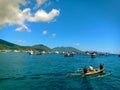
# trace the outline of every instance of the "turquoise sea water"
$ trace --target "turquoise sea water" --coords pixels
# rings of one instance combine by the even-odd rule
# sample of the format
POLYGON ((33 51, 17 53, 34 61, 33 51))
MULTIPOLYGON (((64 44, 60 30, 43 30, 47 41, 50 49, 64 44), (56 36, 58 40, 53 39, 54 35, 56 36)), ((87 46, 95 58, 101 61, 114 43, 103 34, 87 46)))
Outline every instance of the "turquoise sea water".
POLYGON ((64 55, 60 54, 56 54, 36 55, 32 55, 30 56, 26 53, 0 53, 0 90, 120 90, 120 69, 119 71, 120 65, 120 59, 117 55, 101 56, 97 56, 97 57, 93 59, 89 56, 81 55, 82 54, 75 55, 72 57, 64 57, 64 55), (84 67, 85 65, 88 66, 91 64, 95 67, 94 68, 99 66, 100 63, 104 63, 105 68, 105 72, 102 74, 107 76, 99 77, 98 78, 99 74, 85 77, 80 76, 82 75, 76 75, 75 71, 80 68, 80 69, 84 67), (107 75, 109 71, 112 71, 112 75, 107 75))

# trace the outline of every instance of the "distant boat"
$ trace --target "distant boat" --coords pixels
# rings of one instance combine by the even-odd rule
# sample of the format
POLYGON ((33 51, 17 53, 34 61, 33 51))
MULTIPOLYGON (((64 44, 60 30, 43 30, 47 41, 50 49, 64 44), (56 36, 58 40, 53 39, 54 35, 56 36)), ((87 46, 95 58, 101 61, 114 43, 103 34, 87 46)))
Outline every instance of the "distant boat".
POLYGON ((63 55, 66 57, 72 57, 73 55, 73 53, 72 52, 68 52, 63 55))
POLYGON ((91 58, 95 58, 96 57, 96 53, 94 52, 92 53, 91 54, 91 58))
POLYGON ((118 57, 120 57, 120 54, 118 54, 118 57))
POLYGON ((35 51, 32 50, 28 51, 29 55, 42 55, 47 53, 44 51, 35 51))
POLYGON ((84 74, 82 70, 82 74, 86 76, 89 75, 97 74, 104 71, 104 69, 97 68, 92 71, 89 71, 88 69, 87 73, 84 74))
POLYGON ((21 52, 18 50, 14 50, 14 52, 21 52))
POLYGON ((27 52, 30 54, 28 55, 33 55, 34 53, 35 52, 31 50, 27 52))
POLYGON ((35 51, 34 54, 37 55, 41 55, 42 53, 38 51, 35 51))
POLYGON ((87 51, 86 50, 85 55, 89 55, 91 54, 87 51))

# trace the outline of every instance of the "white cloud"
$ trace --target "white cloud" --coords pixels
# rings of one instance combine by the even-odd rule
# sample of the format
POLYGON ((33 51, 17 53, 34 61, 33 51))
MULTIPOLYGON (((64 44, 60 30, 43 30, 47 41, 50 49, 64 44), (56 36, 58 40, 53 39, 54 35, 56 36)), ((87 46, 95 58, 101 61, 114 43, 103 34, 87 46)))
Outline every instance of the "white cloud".
POLYGON ((31 31, 27 26, 23 24, 24 25, 19 26, 21 27, 16 28, 15 32, 16 31, 19 32, 28 31, 26 32, 31 32, 31 31))
POLYGON ((27 41, 21 40, 17 40, 16 43, 21 44, 25 43, 27 41))
POLYGON ((56 35, 54 32, 52 35, 53 38, 57 36, 56 35))
POLYGON ((23 21, 21 17, 18 15, 22 12, 21 11, 19 8, 19 4, 24 4, 24 6, 26 2, 24 1, 26 0, 14 0, 14 3, 13 0, 0 0, 0 25, 10 24, 8 25, 20 24, 20 22, 23 23, 23 21))
POLYGON ((29 14, 29 17, 27 19, 28 21, 33 22, 49 22, 55 19, 53 18, 57 16, 58 16, 60 12, 58 11, 60 10, 55 9, 51 9, 53 10, 48 13, 44 10, 38 10, 33 17, 33 15, 30 16, 29 14))
MULTIPOLYGON (((20 31, 18 32, 24 31, 31 32, 31 31, 25 23, 26 21, 29 22, 49 22, 53 20, 55 20, 53 19, 57 16, 59 16, 60 12, 59 10, 55 9, 53 9, 49 12, 48 13, 44 10, 40 9, 34 13, 32 12, 30 11, 32 11, 31 8, 26 8, 22 10, 20 9, 20 5, 26 5, 27 3, 26 1, 28 0, 0 0, 0 26, 11 25, 17 25, 20 27, 16 28, 15 32, 16 31, 20 31)), ((37 0, 37 5, 39 5, 39 6, 43 4, 43 2, 44 4, 46 0, 37 0)))
POLYGON ((44 35, 48 34, 47 33, 47 31, 45 30, 41 33, 44 35))

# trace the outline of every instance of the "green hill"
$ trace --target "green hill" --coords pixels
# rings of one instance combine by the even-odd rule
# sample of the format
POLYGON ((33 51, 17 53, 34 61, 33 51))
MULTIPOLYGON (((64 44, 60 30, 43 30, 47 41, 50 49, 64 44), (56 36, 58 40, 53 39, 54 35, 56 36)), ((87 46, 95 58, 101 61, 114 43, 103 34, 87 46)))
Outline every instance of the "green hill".
POLYGON ((11 43, 7 41, 0 39, 0 50, 19 50, 23 51, 24 50, 32 50, 45 51, 51 51, 52 49, 53 53, 54 51, 65 52, 79 52, 77 53, 83 52, 75 48, 71 47, 58 47, 51 49, 48 47, 44 45, 40 44, 31 46, 23 46, 17 45, 13 43, 11 43))
POLYGON ((3 41, 5 40, 0 39, 0 50, 5 50, 9 49, 11 50, 18 49, 16 50, 20 49, 20 46, 9 42, 7 41, 3 41))
POLYGON ((34 50, 45 51, 49 51, 52 50, 48 47, 44 45, 40 44, 39 45, 35 45, 30 47, 34 50))
POLYGON ((44 45, 40 45, 28 46, 22 46, 14 44, 4 40, 0 39, 0 50, 22 50, 20 51, 25 50, 34 50, 45 51, 49 51, 52 50, 48 47, 44 45))
POLYGON ((66 52, 76 52, 80 53, 81 51, 75 48, 71 47, 55 47, 57 48, 53 48, 52 51, 53 51, 66 52))

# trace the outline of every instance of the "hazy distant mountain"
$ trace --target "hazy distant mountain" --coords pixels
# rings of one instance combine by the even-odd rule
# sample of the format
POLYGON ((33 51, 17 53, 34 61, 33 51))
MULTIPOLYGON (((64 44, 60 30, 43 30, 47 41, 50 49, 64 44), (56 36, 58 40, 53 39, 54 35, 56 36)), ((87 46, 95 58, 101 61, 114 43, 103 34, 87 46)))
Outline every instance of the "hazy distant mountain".
POLYGON ((65 52, 73 52, 71 51, 77 52, 81 52, 81 51, 75 48, 71 47, 55 47, 57 48, 53 48, 52 51, 56 51, 65 52))
POLYGON ((50 51, 51 49, 48 47, 44 45, 40 45, 28 46, 22 46, 14 44, 4 40, 0 39, 0 50, 31 50, 29 49, 34 50, 46 51, 50 51))

